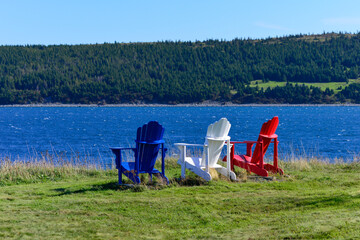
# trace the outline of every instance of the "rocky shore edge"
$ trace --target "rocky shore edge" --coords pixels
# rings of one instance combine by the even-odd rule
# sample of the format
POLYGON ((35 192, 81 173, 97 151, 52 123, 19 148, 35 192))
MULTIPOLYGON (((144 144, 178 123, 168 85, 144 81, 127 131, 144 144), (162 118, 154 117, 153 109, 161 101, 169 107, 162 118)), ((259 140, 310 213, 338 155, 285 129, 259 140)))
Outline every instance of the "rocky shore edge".
POLYGON ((35 104, 22 104, 4 105, 0 105, 0 107, 5 107, 3 108, 10 107, 305 107, 307 106, 312 107, 316 106, 317 107, 327 107, 332 106, 336 107, 343 106, 354 106, 358 107, 360 104, 352 104, 348 103, 344 104, 237 104, 229 102, 212 102, 208 101, 206 102, 197 103, 179 104, 161 104, 153 103, 155 104, 141 103, 134 103, 112 104, 67 104, 57 103, 35 104))

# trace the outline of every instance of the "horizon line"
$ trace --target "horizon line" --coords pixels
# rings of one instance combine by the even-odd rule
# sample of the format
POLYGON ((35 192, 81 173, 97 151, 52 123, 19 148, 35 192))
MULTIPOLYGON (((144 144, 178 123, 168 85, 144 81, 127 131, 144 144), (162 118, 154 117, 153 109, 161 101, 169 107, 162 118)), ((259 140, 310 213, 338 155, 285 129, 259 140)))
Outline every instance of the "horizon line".
POLYGON ((71 46, 92 45, 115 44, 149 44, 169 42, 173 42, 177 43, 178 42, 182 43, 189 42, 193 43, 202 42, 213 41, 230 42, 235 40, 252 41, 260 41, 272 39, 276 39, 292 37, 303 36, 318 36, 330 34, 343 35, 356 35, 360 34, 360 30, 357 30, 357 32, 337 31, 327 32, 323 31, 322 33, 301 33, 293 34, 278 36, 272 36, 256 38, 248 37, 236 37, 230 40, 224 38, 218 39, 209 38, 205 40, 163 40, 165 39, 154 41, 138 41, 120 42, 116 40, 113 42, 106 42, 98 43, 100 42, 92 43, 63 43, 53 44, 55 43, 49 44, 35 43, 17 44, 0 44, 0 47, 22 47, 41 46, 45 47, 54 46, 71 46))

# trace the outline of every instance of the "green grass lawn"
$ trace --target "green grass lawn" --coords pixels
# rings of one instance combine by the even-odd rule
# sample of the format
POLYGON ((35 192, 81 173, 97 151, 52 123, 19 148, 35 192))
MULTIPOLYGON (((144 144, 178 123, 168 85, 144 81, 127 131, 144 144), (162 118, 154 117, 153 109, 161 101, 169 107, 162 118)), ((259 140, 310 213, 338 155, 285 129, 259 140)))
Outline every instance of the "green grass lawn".
MULTIPOLYGON (((334 90, 335 93, 340 92, 339 87, 343 87, 341 88, 343 89, 347 86, 352 83, 360 83, 360 79, 351 79, 350 78, 349 83, 344 82, 340 82, 320 83, 298 83, 296 84, 300 85, 305 84, 305 85, 311 87, 309 86, 320 87, 323 91, 327 88, 334 90)), ((258 86, 260 88, 267 89, 268 87, 273 88, 277 86, 281 87, 286 85, 286 82, 275 82, 277 81, 262 82, 262 80, 253 80, 255 81, 251 81, 250 87, 254 87, 258 86)), ((296 83, 295 83, 289 82, 295 85, 296 83)))
POLYGON ((174 159, 167 159, 167 174, 171 182, 169 186, 151 184, 127 187, 117 185, 117 174, 115 170, 108 170, 60 168, 37 168, 26 166, 17 166, 0 169, 0 210, 0 238, 16 239, 191 239, 320 239, 324 238, 339 239, 355 239, 360 237, 360 162, 349 164, 329 164, 316 161, 301 161, 288 163, 280 162, 287 176, 276 176, 270 181, 246 175, 244 171, 238 171, 240 182, 232 182, 222 179, 206 183, 192 174, 183 182, 176 179, 180 176, 180 169, 176 164, 174 159))

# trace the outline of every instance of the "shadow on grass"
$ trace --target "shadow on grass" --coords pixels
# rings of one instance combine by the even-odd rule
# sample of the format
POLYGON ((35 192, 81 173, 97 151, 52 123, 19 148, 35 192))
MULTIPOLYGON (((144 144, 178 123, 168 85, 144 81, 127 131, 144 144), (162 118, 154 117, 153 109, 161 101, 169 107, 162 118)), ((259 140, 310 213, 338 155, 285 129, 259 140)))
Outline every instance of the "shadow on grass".
POLYGON ((84 187, 79 189, 69 188, 60 188, 54 189, 54 191, 60 193, 55 196, 69 195, 72 194, 79 194, 87 192, 98 191, 103 191, 112 190, 117 191, 134 190, 132 191, 137 192, 139 191, 138 186, 142 186, 140 185, 132 185, 128 184, 124 185, 118 185, 118 181, 114 181, 114 182, 92 185, 88 187, 84 187))
POLYGON ((168 185, 158 184, 157 182, 153 183, 141 184, 133 184, 130 182, 125 181, 127 184, 119 185, 117 181, 92 185, 78 189, 76 187, 64 188, 58 188, 52 190, 58 192, 55 196, 59 196, 75 194, 80 194, 88 192, 96 192, 112 190, 115 191, 121 191, 142 192, 148 190, 159 190, 170 187, 191 186, 195 186, 208 185, 208 182, 200 178, 196 177, 189 177, 185 179, 175 178, 169 179, 170 184, 168 185))
POLYGON ((199 177, 188 177, 184 179, 179 178, 175 178, 170 181, 172 184, 182 186, 196 186, 207 185, 210 183, 199 177))

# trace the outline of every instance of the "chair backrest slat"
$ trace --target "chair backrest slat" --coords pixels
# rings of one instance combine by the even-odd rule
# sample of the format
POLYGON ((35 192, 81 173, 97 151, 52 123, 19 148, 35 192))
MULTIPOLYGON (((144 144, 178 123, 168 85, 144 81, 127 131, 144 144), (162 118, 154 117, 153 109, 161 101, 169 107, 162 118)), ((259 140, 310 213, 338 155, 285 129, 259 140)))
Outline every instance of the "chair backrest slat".
POLYGON ((137 133, 136 144, 138 156, 139 164, 139 171, 149 171, 153 170, 156 160, 160 148, 160 144, 154 144, 154 142, 158 141, 163 139, 164 129, 157 121, 151 121, 147 124, 142 125, 144 126, 138 128, 137 133))
MULTIPOLYGON (((261 135, 271 135, 275 134, 275 132, 279 123, 279 120, 277 116, 268 121, 263 124, 261 129, 260 132, 261 135)), ((261 154, 261 150, 259 144, 256 144, 254 152, 252 158, 251 162, 254 163, 258 163, 260 160, 261 154)), ((265 153, 270 145, 271 139, 263 139, 263 156, 261 157, 264 157, 265 153)), ((260 141, 261 137, 262 136, 259 136, 258 141, 260 141)))
MULTIPOLYGON (((227 137, 231 126, 230 122, 225 118, 221 118, 220 120, 214 123, 209 125, 205 141, 205 144, 207 144, 209 148, 209 166, 212 167, 217 163, 221 153, 223 147, 225 142, 225 140, 221 141, 215 140, 209 140, 212 138, 219 139, 227 137)), ((201 164, 204 165, 204 163, 201 164)))

